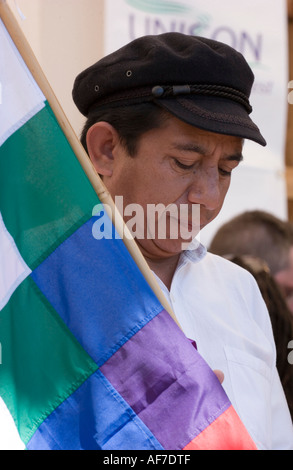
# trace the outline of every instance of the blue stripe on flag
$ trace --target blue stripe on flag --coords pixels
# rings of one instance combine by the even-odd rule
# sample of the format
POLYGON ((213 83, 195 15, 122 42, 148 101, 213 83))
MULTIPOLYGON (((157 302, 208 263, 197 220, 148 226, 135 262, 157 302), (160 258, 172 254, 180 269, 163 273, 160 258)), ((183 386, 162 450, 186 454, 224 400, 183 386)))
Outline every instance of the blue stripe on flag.
POLYGON ((110 357, 134 334, 163 309, 134 262, 121 239, 108 239, 96 240, 92 234, 92 227, 97 218, 93 217, 60 245, 31 275, 36 283, 69 328, 87 352, 96 362, 100 366, 110 357))
POLYGON ((100 371, 97 371, 72 395, 57 408, 41 425, 27 445, 27 450, 153 450, 162 450, 163 448, 153 435, 103 375, 100 371))

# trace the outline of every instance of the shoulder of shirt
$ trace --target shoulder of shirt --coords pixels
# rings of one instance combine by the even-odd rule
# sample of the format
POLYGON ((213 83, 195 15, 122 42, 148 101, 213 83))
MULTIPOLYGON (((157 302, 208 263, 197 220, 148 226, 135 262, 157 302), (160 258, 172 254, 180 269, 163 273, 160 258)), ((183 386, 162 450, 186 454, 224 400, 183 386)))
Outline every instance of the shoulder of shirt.
POLYGON ((221 256, 208 252, 207 251, 205 258, 203 259, 205 263, 211 267, 217 268, 223 275, 232 276, 238 276, 243 280, 245 279, 253 284, 257 284, 257 283, 253 275, 249 271, 235 263, 221 256))
POLYGON ((237 273, 242 276, 254 279, 250 272, 229 260, 221 256, 208 252, 204 245, 197 243, 197 245, 193 245, 195 249, 191 249, 184 251, 183 259, 185 263, 197 264, 202 265, 218 268, 220 269, 222 273, 233 274, 237 273))
POLYGON ((184 256, 182 256, 178 266, 179 269, 184 266, 189 266, 192 272, 195 271, 204 277, 209 279, 213 278, 215 280, 220 277, 222 281, 225 281, 235 288, 237 285, 240 290, 249 288, 249 290, 255 291, 255 290, 259 291, 256 280, 252 274, 247 270, 227 259, 215 254, 208 252, 202 244, 198 244, 197 248, 193 250, 188 250, 184 252, 184 256))
POLYGON ((206 251, 205 255, 197 262, 187 261, 187 267, 189 264, 189 276, 198 276, 202 283, 209 284, 210 288, 220 289, 223 295, 232 296, 236 296, 238 300, 242 298, 250 308, 249 311, 255 322, 260 323, 271 339, 271 325, 267 309, 256 280, 250 272, 229 260, 220 256, 211 253, 206 251))
POLYGON ((206 253, 205 260, 210 263, 220 265, 221 267, 234 272, 236 271, 239 272, 249 272, 243 268, 230 260, 227 258, 211 253, 207 251, 206 253))

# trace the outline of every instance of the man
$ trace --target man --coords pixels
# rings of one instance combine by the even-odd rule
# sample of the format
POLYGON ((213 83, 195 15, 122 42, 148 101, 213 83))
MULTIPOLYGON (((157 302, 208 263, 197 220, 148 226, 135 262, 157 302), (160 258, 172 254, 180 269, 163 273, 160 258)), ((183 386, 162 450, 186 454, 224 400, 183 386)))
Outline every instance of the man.
MULTIPOLYGON (((174 33, 140 38, 101 60, 80 74, 75 81, 73 97, 78 108, 87 118, 81 139, 95 167, 113 197, 123 197, 124 208, 136 204, 143 208, 143 236, 137 238, 137 243, 171 305, 186 336, 196 342, 199 352, 213 369, 223 370, 225 378, 223 384, 229 397, 258 447, 262 449, 293 448, 292 424, 275 365, 275 347, 267 311, 254 281, 248 274, 228 261, 207 253, 203 246, 198 244, 192 250, 192 239, 197 231, 214 219, 220 211, 229 187, 231 175, 242 159, 243 139, 248 138, 265 146, 265 140, 249 116, 251 109, 249 97, 254 77, 242 55, 225 45, 211 40, 174 33), (148 208, 158 206, 178 208, 175 225, 181 226, 181 206, 188 209, 183 224, 187 225, 189 234, 173 236, 174 225, 170 214, 165 217, 169 224, 164 237, 159 236, 157 229, 149 236, 148 208), (194 221, 193 206, 200 206, 200 221, 194 221), (187 250, 182 250, 187 241, 191 242, 187 250)), ((160 218, 155 218, 155 230, 160 226, 160 218)))
POLYGON ((259 210, 247 211, 235 217, 224 224, 216 233, 210 245, 210 252, 220 255, 234 254, 237 255, 250 255, 259 257, 266 262, 271 273, 278 284, 286 299, 288 306, 293 316, 293 228, 291 224, 278 218, 272 214, 259 210))

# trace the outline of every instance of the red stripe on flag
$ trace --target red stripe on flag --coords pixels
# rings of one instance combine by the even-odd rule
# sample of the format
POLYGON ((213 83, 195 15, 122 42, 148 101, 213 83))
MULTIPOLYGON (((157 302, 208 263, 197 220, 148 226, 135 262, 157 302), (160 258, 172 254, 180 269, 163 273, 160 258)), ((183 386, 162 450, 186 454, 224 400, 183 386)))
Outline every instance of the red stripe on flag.
POLYGON ((183 450, 257 450, 257 448, 238 416, 232 405, 222 414, 203 431, 186 446, 183 450))

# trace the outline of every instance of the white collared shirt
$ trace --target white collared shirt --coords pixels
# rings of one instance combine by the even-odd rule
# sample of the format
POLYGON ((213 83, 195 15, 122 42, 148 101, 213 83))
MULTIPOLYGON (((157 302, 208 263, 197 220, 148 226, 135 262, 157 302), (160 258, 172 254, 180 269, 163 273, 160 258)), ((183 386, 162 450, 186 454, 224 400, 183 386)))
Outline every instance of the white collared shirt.
POLYGON ((225 376, 223 386, 228 396, 258 448, 265 450, 293 449, 293 427, 287 404, 276 367, 276 354, 271 324, 268 312, 255 280, 250 273, 231 262, 206 252, 204 246, 200 245, 196 249, 183 252, 178 265, 169 291, 158 277, 156 277, 179 322, 185 335, 196 342, 199 352, 213 370, 218 369, 222 370, 225 376))

